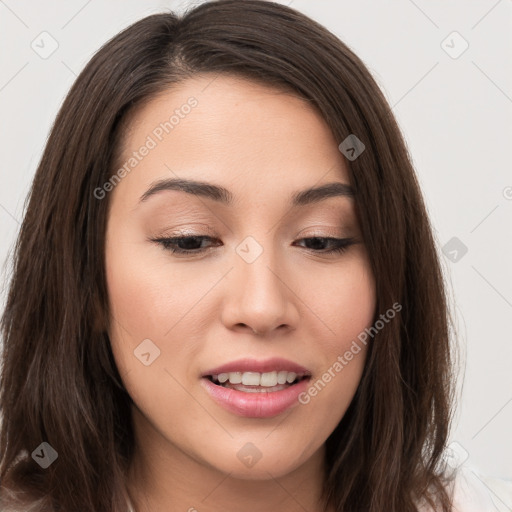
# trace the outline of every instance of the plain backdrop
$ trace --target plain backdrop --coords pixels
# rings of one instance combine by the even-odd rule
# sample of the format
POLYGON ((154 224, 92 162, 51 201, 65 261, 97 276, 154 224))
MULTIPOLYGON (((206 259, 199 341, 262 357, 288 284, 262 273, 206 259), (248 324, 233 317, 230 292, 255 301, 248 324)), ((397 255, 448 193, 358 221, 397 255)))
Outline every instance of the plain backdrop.
MULTIPOLYGON (((512 270, 512 173, 511 169, 512 115, 512 1, 437 1, 416 0, 378 1, 289 0, 280 2, 311 16, 338 36, 365 62, 386 96, 401 127, 412 156, 432 220, 444 269, 449 280, 463 358, 460 368, 458 408, 451 437, 454 449, 486 475, 512 480, 512 270)), ((23 0, 0 0, 0 145, 0 259, 3 264, 2 308, 5 299, 6 263, 21 222, 25 200, 53 120, 65 96, 79 72, 99 47, 126 26, 149 14, 170 10, 179 11, 202 2, 151 0, 49 0, 42 2, 23 0), (58 45, 51 55, 43 57, 35 49, 39 44, 49 51, 58 45)))

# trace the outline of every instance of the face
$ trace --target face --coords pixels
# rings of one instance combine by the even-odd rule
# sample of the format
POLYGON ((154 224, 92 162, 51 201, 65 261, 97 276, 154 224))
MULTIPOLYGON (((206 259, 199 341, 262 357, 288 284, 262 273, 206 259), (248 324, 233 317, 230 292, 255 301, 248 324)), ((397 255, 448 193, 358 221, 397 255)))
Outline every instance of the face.
POLYGON ((248 480, 289 474, 315 457, 348 408, 361 378, 367 347, 361 344, 357 352, 353 348, 358 335, 372 324, 375 306, 375 286, 349 186, 349 174, 338 145, 322 118, 302 99, 239 78, 206 76, 192 78, 151 100, 133 116, 125 137, 118 175, 121 179, 107 194, 110 202, 106 246, 107 285, 111 310, 109 333, 116 365, 133 402, 133 421, 140 448, 172 459, 172 453, 195 464, 248 480), (320 191, 301 194, 304 190, 320 187, 320 191))

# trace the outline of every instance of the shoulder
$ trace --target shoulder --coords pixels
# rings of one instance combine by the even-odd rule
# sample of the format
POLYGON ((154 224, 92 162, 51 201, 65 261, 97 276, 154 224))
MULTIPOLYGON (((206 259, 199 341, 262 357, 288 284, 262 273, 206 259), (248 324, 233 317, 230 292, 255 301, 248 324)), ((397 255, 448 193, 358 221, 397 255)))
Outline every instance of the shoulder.
MULTIPOLYGON (((450 496, 452 496, 452 512, 509 512, 512 508, 512 480, 507 480, 485 476, 474 466, 470 464, 464 464, 455 469, 450 483, 448 489, 450 496)), ((424 505, 420 505, 418 510, 421 512, 436 512, 429 507, 424 505)))
POLYGON ((458 468, 454 489, 454 512, 482 512, 487 511, 492 512, 509 511, 512 507, 512 480, 505 480, 497 478, 492 478, 481 473, 474 467, 470 465, 465 465, 458 468))

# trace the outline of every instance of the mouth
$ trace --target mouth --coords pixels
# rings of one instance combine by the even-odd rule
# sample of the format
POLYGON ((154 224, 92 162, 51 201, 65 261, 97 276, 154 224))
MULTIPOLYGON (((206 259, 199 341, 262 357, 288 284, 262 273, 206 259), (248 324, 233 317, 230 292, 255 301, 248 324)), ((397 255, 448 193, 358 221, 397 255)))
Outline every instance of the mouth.
POLYGON ((271 418, 299 405, 299 398, 306 390, 312 377, 311 371, 291 361, 279 358, 274 358, 263 361, 248 359, 234 361, 209 370, 202 374, 200 381, 203 388, 216 405, 221 407, 229 413, 247 418, 271 418))
POLYGON ((259 373, 261 372, 240 372, 225 372, 217 374, 206 375, 204 378, 208 380, 215 385, 221 387, 234 390, 245 393, 272 393, 282 391, 294 386, 305 380, 309 380, 312 376, 307 372, 298 373, 284 370, 278 371, 274 370, 269 372, 259 373))

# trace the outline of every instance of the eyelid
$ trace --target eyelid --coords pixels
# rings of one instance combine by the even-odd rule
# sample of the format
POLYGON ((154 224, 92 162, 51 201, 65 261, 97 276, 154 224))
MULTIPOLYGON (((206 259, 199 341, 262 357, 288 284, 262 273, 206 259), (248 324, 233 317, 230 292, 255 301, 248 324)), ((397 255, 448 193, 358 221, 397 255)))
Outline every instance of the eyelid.
POLYGON ((320 226, 314 226, 302 229, 294 238, 304 238, 317 237, 324 238, 329 237, 342 238, 349 235, 344 234, 342 227, 320 226))
POLYGON ((180 228, 179 226, 177 227, 166 229, 160 232, 158 236, 162 237, 199 236, 209 236, 216 237, 217 235, 216 231, 214 230, 206 224, 193 224, 187 223, 186 225, 187 227, 180 228), (195 228, 191 227, 193 226, 198 226, 195 228))

